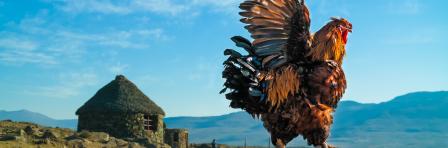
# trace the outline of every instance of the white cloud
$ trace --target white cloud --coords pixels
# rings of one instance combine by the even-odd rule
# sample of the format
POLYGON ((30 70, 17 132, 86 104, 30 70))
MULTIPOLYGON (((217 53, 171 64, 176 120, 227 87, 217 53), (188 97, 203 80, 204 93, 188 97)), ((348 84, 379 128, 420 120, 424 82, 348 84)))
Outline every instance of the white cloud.
MULTIPOLYGON (((158 77, 155 76, 151 74, 146 74, 148 75, 144 75, 136 79, 136 82, 143 82, 149 84, 160 83, 162 80, 158 77)), ((162 82, 161 84, 163 84, 162 82)))
POLYGON ((65 0, 62 4, 58 3, 58 7, 62 10, 66 12, 73 13, 92 13, 115 14, 126 14, 138 12, 151 12, 167 14, 174 15, 181 13, 189 9, 189 5, 177 4, 169 0, 141 0, 119 1, 92 0, 65 0))
POLYGON ((56 60, 52 57, 47 55, 48 54, 31 51, 23 50, 16 50, 14 51, 0 52, 0 62, 5 63, 12 65, 19 65, 27 63, 41 64, 48 65, 52 65, 57 64, 56 60))
POLYGON ((218 0, 220 1, 216 0, 192 0, 192 3, 196 5, 212 5, 222 7, 226 7, 236 5, 244 1, 240 0, 218 0))
POLYGON ((197 6, 209 7, 210 8, 215 11, 222 12, 227 12, 234 13, 239 11, 238 5, 243 1, 241 0, 192 0, 192 5, 197 6))
POLYGON ((425 29, 411 31, 411 32, 400 29, 397 29, 391 32, 392 35, 388 36, 384 40, 385 44, 396 45, 416 45, 433 44, 437 42, 441 42, 440 38, 443 38, 443 33, 440 33, 438 28, 422 27, 425 29))
POLYGON ((36 49, 37 45, 35 42, 25 40, 21 39, 22 40, 15 38, 0 38, 0 48, 14 48, 24 50, 32 50, 36 49))
POLYGON ((179 15, 184 16, 197 15, 199 7, 208 7, 215 11, 227 11, 231 10, 233 11, 238 8, 236 6, 242 1, 238 0, 194 0, 185 2, 181 2, 172 0, 127 0, 123 1, 97 0, 63 0, 63 2, 54 2, 56 6, 65 12, 76 14, 81 13, 90 13, 113 14, 122 14, 122 15, 140 12, 150 12, 154 13, 172 15, 172 16, 179 15))
POLYGON ((138 49, 149 48, 148 40, 152 39, 161 40, 165 40, 169 38, 163 34, 163 29, 138 29, 136 30, 121 30, 98 33, 82 33, 66 30, 62 30, 56 33, 56 37, 57 36, 74 41, 78 41, 82 43, 90 43, 105 46, 111 47, 115 47, 127 49, 138 49))
POLYGON ((114 74, 118 75, 119 74, 123 74, 124 70, 128 68, 130 66, 126 64, 122 65, 123 64, 119 63, 115 65, 114 65, 109 68, 109 71, 113 73, 114 74))
MULTIPOLYGON (((350 3, 346 0, 324 0, 322 1, 307 1, 307 3, 309 7, 315 5, 318 14, 316 16, 328 15, 337 16, 342 16, 347 17, 350 15, 347 4, 350 3)), ((312 14, 311 14, 312 16, 314 15, 312 14)))
POLYGON ((82 61, 83 56, 90 50, 107 50, 130 49, 148 49, 150 41, 154 40, 161 41, 169 39, 160 28, 150 29, 146 28, 138 29, 121 30, 112 28, 102 31, 88 33, 75 30, 54 22, 47 22, 46 19, 48 19, 46 12, 43 12, 34 17, 28 17, 23 19, 18 23, 11 22, 6 24, 7 29, 0 31, 0 63, 11 65, 36 64, 46 66, 60 64, 66 62, 75 62, 82 61))
POLYGON ((217 61, 215 62, 209 62, 213 60, 203 58, 205 57, 201 57, 197 59, 196 64, 193 68, 190 68, 190 69, 186 76, 187 76, 188 80, 203 83, 204 88, 208 89, 212 89, 216 86, 220 86, 221 80, 218 76, 219 76, 222 71, 220 65, 216 65, 217 61))
POLYGON ((87 0, 65 0, 63 5, 59 7, 61 9, 66 12, 76 13, 85 12, 94 12, 110 14, 111 13, 126 14, 132 12, 130 11, 132 10, 127 7, 120 6, 112 3, 109 1, 88 0, 87 0))
POLYGON ((6 49, 4 50, 0 50, 0 62, 4 63, 13 64, 37 63, 39 63, 47 65, 51 65, 56 64, 56 62, 54 58, 41 51, 37 51, 36 48, 38 47, 37 43, 25 39, 9 38, 1 38, 0 36, 0 49, 6 49), (14 49, 12 50, 7 50, 9 49, 14 49))
POLYGON ((160 13, 166 13, 171 15, 175 15, 186 11, 189 9, 190 9, 188 5, 177 4, 173 2, 170 0, 135 0, 130 6, 144 11, 160 13))
POLYGON ((399 14, 404 14, 411 15, 420 13, 422 10, 420 2, 417 0, 402 0, 400 1, 390 1, 388 7, 389 12, 399 14))
POLYGON ((26 94, 48 98, 55 99, 68 99, 80 95, 83 88, 96 85, 98 82, 98 78, 96 74, 94 73, 64 73, 66 74, 61 74, 58 79, 58 84, 50 86, 43 86, 37 87, 34 89, 25 91, 26 94))

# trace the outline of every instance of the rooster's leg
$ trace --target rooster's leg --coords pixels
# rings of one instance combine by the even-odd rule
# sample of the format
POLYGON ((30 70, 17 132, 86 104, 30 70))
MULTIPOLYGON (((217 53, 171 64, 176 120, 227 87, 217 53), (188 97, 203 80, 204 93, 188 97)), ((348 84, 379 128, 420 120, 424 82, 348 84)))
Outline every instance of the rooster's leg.
POLYGON ((283 133, 273 132, 271 134, 271 141, 276 148, 286 148, 286 145, 292 140, 299 135, 291 132, 287 133, 283 133))
POLYGON ((276 148, 286 148, 286 144, 283 142, 284 141, 278 138, 276 138, 275 143, 276 148))
POLYGON ((333 146, 327 144, 326 141, 329 135, 329 128, 316 128, 318 129, 314 129, 306 131, 303 136, 304 136, 310 145, 314 145, 315 148, 333 148, 333 146))

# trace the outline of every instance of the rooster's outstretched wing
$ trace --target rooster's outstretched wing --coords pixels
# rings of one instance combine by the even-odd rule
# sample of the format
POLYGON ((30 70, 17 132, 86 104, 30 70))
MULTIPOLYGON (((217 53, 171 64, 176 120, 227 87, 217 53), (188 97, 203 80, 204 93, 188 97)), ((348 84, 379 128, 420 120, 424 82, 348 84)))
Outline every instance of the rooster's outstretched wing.
POLYGON ((240 4, 240 7, 243 11, 239 13, 242 17, 241 22, 248 24, 245 28, 251 33, 251 37, 255 39, 252 43, 256 56, 263 58, 263 68, 271 69, 281 65, 291 60, 300 59, 304 59, 305 54, 309 48, 309 44, 308 44, 310 35, 309 30, 310 23, 309 12, 303 0, 247 0, 240 4))

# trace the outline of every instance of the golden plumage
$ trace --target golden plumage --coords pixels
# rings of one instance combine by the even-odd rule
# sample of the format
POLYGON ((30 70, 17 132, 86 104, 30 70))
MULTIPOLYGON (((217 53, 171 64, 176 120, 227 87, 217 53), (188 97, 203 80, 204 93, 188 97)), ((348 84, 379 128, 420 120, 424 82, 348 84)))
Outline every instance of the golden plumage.
POLYGON ((351 25, 346 19, 342 19, 332 18, 332 21, 330 22, 312 36, 312 43, 310 52, 307 55, 314 61, 321 61, 332 60, 341 65, 345 54, 345 50, 346 38, 347 32, 351 31, 351 25), (344 26, 346 28, 340 28, 344 26))
POLYGON ((296 71, 296 68, 290 65, 288 66, 284 66, 283 68, 282 66, 280 70, 274 70, 270 71, 268 75, 272 78, 269 83, 268 86, 265 91, 268 95, 268 99, 271 104, 271 106, 275 108, 279 106, 281 104, 287 99, 289 95, 292 95, 298 92, 300 87, 300 83, 299 75, 296 71))

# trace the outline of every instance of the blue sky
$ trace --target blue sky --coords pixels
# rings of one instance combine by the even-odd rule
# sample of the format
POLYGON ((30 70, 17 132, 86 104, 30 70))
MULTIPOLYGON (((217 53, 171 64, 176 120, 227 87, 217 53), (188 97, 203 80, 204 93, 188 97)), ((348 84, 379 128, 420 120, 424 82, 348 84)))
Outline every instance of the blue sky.
MULTIPOLYGON (((242 0, 121 0, 0 0, 0 110, 13 110, 26 109, 42 113, 58 119, 75 118, 74 112, 100 88, 111 81, 118 74, 124 74, 152 99, 165 109, 168 116, 195 116, 218 115, 236 111, 229 108, 224 96, 218 94, 223 82, 221 78, 222 62, 226 58, 222 55, 223 49, 235 47, 229 38, 234 35, 249 36, 239 21, 237 6, 242 0)), ((389 100, 395 96, 415 91, 427 91, 448 90, 448 45, 446 39, 448 20, 448 1, 436 0, 308 0, 308 5, 312 14, 312 30, 316 31, 329 20, 330 16, 340 16, 348 19, 354 24, 354 31, 349 37, 346 57, 343 64, 348 80, 348 89, 343 99, 364 102, 380 102, 389 100)))

